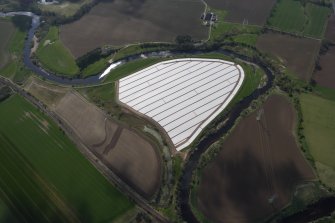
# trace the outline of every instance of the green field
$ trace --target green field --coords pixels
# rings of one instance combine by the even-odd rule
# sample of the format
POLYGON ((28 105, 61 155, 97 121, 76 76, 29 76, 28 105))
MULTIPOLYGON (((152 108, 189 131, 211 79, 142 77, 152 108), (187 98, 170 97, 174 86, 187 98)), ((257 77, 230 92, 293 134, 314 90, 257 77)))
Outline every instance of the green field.
POLYGON ((311 37, 322 38, 323 36, 328 15, 330 14, 330 9, 325 7, 316 5, 311 3, 307 3, 304 7, 300 1, 290 0, 280 0, 275 7, 273 11, 271 16, 268 21, 268 26, 276 28, 283 31, 293 33, 300 34, 311 37))
POLYGON ((316 162, 316 167, 321 180, 330 187, 335 188, 335 136, 335 101, 330 100, 311 94, 303 94, 300 99, 301 99, 301 103, 304 121, 303 125, 307 143, 311 154, 316 162))
MULTIPOLYGON (((22 61, 22 56, 24 45, 27 30, 23 30, 15 27, 11 35, 7 42, 5 44, 7 45, 0 51, 3 55, 7 54, 7 58, 6 62, 4 66, 0 66, 0 75, 10 78, 16 82, 21 83, 30 75, 30 71, 25 68, 22 61)), ((23 17, 23 20, 29 20, 30 22, 30 17, 23 17)), ((7 33, 5 32, 0 32, 0 37, 7 33)), ((9 22, 13 19, 6 19, 7 22, 9 22)), ((11 27, 14 27, 12 24, 11 27)), ((1 40, 0 46, 2 42, 1 40)))
POLYGON ((37 50, 36 55, 41 63, 46 69, 61 75, 69 76, 73 76, 79 73, 79 68, 76 63, 75 59, 68 49, 65 48, 59 38, 59 29, 56 27, 51 27, 47 35, 42 40, 37 50))
POLYGON ((0 68, 4 66, 9 58, 9 53, 7 49, 7 46, 11 38, 15 31, 15 28, 11 22, 7 20, 0 19, 0 30, 6 30, 6 32, 1 31, 0 34, 0 68))
POLYGON ((109 183, 81 154, 74 145, 52 121, 18 95, 14 95, 0 104, 0 153, 0 219, 11 218, 5 222, 11 222, 15 219, 19 222, 70 222, 112 222, 135 206, 109 183))

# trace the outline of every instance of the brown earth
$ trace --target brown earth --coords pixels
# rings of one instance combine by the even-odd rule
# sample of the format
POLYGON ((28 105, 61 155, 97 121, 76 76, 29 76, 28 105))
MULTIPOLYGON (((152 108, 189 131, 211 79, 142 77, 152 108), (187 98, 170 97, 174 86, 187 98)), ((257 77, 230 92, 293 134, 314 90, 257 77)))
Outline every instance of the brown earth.
POLYGON ((170 1, 162 0, 117 0, 110 2, 103 2, 94 7, 90 12, 79 20, 75 22, 61 27, 60 34, 61 39, 65 45, 72 53, 76 57, 80 56, 93 49, 107 44, 116 46, 140 42, 159 41, 174 41, 176 36, 185 34, 190 35, 195 39, 207 39, 208 35, 208 28, 201 24, 200 16, 204 9, 204 4, 199 0, 187 0, 189 1, 179 0, 170 1))
POLYGON ((67 123, 84 144, 107 166, 111 169, 122 179, 129 184, 139 193, 143 196, 148 199, 156 192, 160 185, 161 179, 161 159, 156 147, 146 139, 142 137, 132 130, 125 128, 117 123, 107 118, 105 114, 94 105, 88 102, 77 93, 69 91, 60 101, 55 108, 55 112, 63 121, 67 123))
POLYGON ((254 1, 250 2, 250 0, 233 0, 235 1, 229 0, 205 0, 209 6, 218 9, 225 10, 229 13, 224 19, 230 22, 243 23, 246 19, 248 22, 248 24, 257 25, 263 26, 265 23, 273 7, 277 0, 262 0, 254 1))
POLYGON ((296 186, 305 182, 316 179, 312 169, 304 158, 296 143, 293 133, 296 119, 296 115, 293 106, 285 97, 277 95, 273 95, 265 103, 260 111, 254 113, 241 121, 222 145, 219 155, 204 169, 198 190, 198 207, 204 215, 214 222, 222 222, 229 223, 260 222, 288 204, 295 190, 296 186), (259 122, 255 118, 261 114, 259 122))
POLYGON ((335 42, 335 14, 332 14, 329 18, 326 31, 325 36, 328 39, 334 42, 335 42))
POLYGON ((294 37, 288 35, 284 35, 275 33, 266 33, 259 37, 256 45, 259 49, 267 53, 277 56, 282 59, 289 69, 301 79, 307 81, 309 80, 311 76, 314 69, 315 62, 319 51, 320 45, 320 41, 311 39, 294 37))
POLYGON ((319 85, 324 86, 322 87, 327 87, 335 89, 335 71, 334 67, 335 57, 335 46, 332 46, 325 55, 320 55, 319 63, 321 67, 321 70, 316 71, 316 72, 313 77, 319 85))

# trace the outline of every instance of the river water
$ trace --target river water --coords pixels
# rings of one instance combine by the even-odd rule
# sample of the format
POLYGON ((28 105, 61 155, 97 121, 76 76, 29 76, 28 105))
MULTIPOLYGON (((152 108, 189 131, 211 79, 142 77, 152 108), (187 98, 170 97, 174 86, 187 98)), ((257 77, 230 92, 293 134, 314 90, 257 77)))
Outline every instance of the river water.
MULTIPOLYGON (((216 132, 206 136, 203 140, 201 140, 196 149, 194 149, 186 162, 180 182, 179 205, 180 205, 181 215, 184 221, 189 223, 198 222, 198 221, 191 210, 189 203, 190 188, 192 179, 192 175, 197 166, 201 156, 210 146, 228 132, 234 125, 241 112, 250 106, 251 102, 267 92, 272 87, 274 78, 274 73, 264 64, 262 62, 256 61, 243 55, 240 55, 230 51, 220 50, 210 51, 223 54, 234 58, 238 58, 245 62, 257 65, 262 69, 263 69, 267 77, 267 83, 261 88, 256 90, 250 95, 238 103, 225 118, 227 119, 224 125, 216 132)), ((160 58, 172 56, 179 56, 189 54, 195 54, 209 53, 204 51, 182 52, 161 51, 142 54, 133 55, 111 64, 105 71, 97 75, 84 78, 71 78, 58 76, 47 71, 33 63, 30 57, 32 44, 32 40, 36 31, 40 24, 40 17, 30 12, 19 12, 1 13, 0 11, 0 17, 20 15, 29 16, 32 18, 32 26, 28 33, 28 37, 26 40, 23 53, 25 66, 43 78, 64 85, 92 85, 101 83, 105 75, 112 69, 122 64, 145 57, 148 58, 160 58)), ((286 218, 282 222, 296 222, 308 222, 306 216, 312 215, 316 212, 319 213, 315 216, 318 218, 329 215, 335 208, 335 198, 328 200, 320 200, 320 204, 309 206, 303 214, 299 214, 286 218), (332 208, 321 208, 325 204, 332 208)))

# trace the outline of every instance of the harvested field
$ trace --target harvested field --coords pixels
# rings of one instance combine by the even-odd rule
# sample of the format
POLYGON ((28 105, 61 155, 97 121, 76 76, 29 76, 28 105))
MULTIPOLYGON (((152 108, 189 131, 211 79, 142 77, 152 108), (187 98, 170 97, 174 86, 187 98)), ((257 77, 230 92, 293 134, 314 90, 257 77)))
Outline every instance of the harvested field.
POLYGON ((184 34, 190 35, 195 39, 206 39, 208 36, 208 28, 201 24, 200 16, 204 9, 204 4, 199 0, 184 1, 182 0, 169 1, 163 0, 134 0, 130 1, 118 0, 111 2, 103 2, 94 7, 89 13, 76 22, 66 25, 61 28, 61 39, 70 50, 75 57, 80 56, 93 49, 107 44, 112 45, 122 45, 141 42, 158 41, 174 41, 176 36, 184 34))
POLYGON ((265 24, 267 18, 270 14, 272 8, 276 2, 276 0, 263 0, 253 1, 251 5, 249 0, 237 0, 233 1, 229 0, 206 0, 207 4, 211 7, 218 9, 225 10, 229 13, 225 18, 226 21, 240 23, 247 22, 254 25, 259 25, 261 26, 265 24))
POLYGON ((161 172, 161 162, 160 155, 155 147, 147 140, 138 135, 137 133, 118 124, 108 119, 105 114, 94 105, 88 102, 76 93, 72 92, 68 92, 59 102, 55 109, 56 114, 63 120, 64 120, 91 151, 121 178, 136 189, 142 195, 147 198, 150 198, 160 186, 161 172))
POLYGON ((0 19, 0 68, 2 67, 7 63, 9 55, 6 48, 8 47, 8 44, 12 36, 15 31, 15 28, 13 24, 9 21, 4 20, 0 19))
POLYGON ((315 61, 318 54, 320 45, 320 41, 304 38, 300 38, 274 33, 266 33, 259 37, 256 45, 259 49, 267 53, 280 57, 291 71, 299 77, 300 79, 308 81, 310 78, 314 69, 315 61))
POLYGON ((277 95, 272 95, 266 102, 261 109, 241 121, 223 143, 219 155, 204 169, 198 190, 198 207, 203 213, 208 218, 214 222, 236 222, 240 223, 249 222, 260 222, 288 204, 295 190, 296 186, 305 182, 315 179, 313 171, 304 158, 296 143, 293 133, 296 118, 295 111, 292 105, 285 97, 277 95), (258 117, 260 121, 255 120, 258 117))
POLYGON ((334 14, 330 16, 328 21, 325 37, 330 40, 334 42, 335 42, 335 14, 334 14))
POLYGON ((335 72, 334 68, 335 54, 335 46, 332 46, 326 54, 320 56, 319 65, 320 63, 321 69, 321 70, 315 72, 314 77, 313 77, 320 86, 326 87, 335 89, 335 72))

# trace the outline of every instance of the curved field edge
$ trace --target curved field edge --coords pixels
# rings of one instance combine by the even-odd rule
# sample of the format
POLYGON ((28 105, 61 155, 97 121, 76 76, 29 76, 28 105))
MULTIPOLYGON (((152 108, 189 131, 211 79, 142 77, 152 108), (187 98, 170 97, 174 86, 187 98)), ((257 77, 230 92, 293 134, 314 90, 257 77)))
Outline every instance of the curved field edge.
POLYGON ((335 101, 323 98, 319 96, 311 94, 302 94, 300 97, 301 105, 301 109, 304 120, 303 125, 306 138, 307 147, 309 151, 314 159, 315 163, 315 167, 320 178, 322 182, 330 188, 335 189, 335 167, 334 163, 335 155, 334 156, 335 141, 334 137, 335 133, 335 120, 334 116, 335 108, 335 101))
POLYGON ((56 125, 42 113, 18 95, 14 95, 0 104, 0 117, 7 117, 0 120, 1 145, 9 145, 1 148, 1 166, 1 179, 7 179, 1 181, 1 198, 5 200, 11 211, 15 210, 19 212, 15 216, 20 219, 30 219, 32 216, 29 210, 35 206, 33 214, 42 218, 52 219, 57 216, 69 220, 69 215, 73 221, 92 222, 111 221, 116 219, 135 206, 106 180, 79 152, 72 143, 56 125))
POLYGON ((48 32, 46 36, 42 39, 36 52, 36 55, 39 61, 46 69, 51 71, 59 75, 73 76, 79 73, 79 68, 76 63, 75 59, 71 53, 63 44, 59 38, 59 31, 58 27, 51 27, 48 32))
MULTIPOLYGON (((312 167, 308 163, 299 149, 295 139, 295 134, 290 132, 290 130, 288 130, 291 140, 290 140, 292 145, 295 144, 297 149, 295 153, 296 153, 297 157, 300 157, 301 165, 298 165, 300 170, 305 176, 303 178, 299 178, 300 184, 291 184, 291 190, 289 193, 286 192, 286 198, 283 200, 287 200, 288 204, 280 206, 282 207, 277 209, 273 214, 278 218, 285 216, 289 213, 299 211, 308 204, 313 201, 317 200, 324 192, 321 185, 314 181, 315 177, 312 167), (313 181, 308 183, 311 179, 313 181), (282 213, 283 209, 285 211, 282 213), (287 194, 289 195, 287 198, 287 194), (303 171, 301 170, 306 169, 303 171)), ((194 177, 191 191, 190 200, 191 207, 193 212, 201 222, 212 222, 200 211, 198 206, 199 198, 198 196, 199 192, 199 182, 203 182, 203 175, 205 171, 209 166, 213 166, 214 161, 218 159, 218 155, 230 149, 228 146, 224 150, 223 147, 227 142, 231 142, 230 138, 232 137, 237 130, 241 131, 241 125, 246 121, 244 120, 249 119, 249 123, 251 117, 260 118, 259 124, 264 118, 266 113, 263 109, 264 104, 259 108, 260 104, 259 104, 251 110, 247 116, 243 115, 241 121, 235 124, 235 127, 225 136, 211 146, 210 150, 204 154, 201 160, 200 164, 194 177)), ((270 98, 279 97, 286 100, 286 103, 291 106, 292 111, 296 114, 293 106, 293 102, 289 100, 287 96, 282 95, 282 93, 272 93, 266 101, 265 105, 270 98)), ((247 175, 243 176, 236 174, 235 182, 237 178, 242 178, 236 181, 241 182, 251 180, 250 182, 254 181, 258 182, 263 180, 254 180, 252 176, 247 175)), ((284 166, 278 165, 277 166, 277 172, 280 173, 275 175, 281 177, 281 181, 276 182, 280 184, 279 188, 284 185, 282 181, 286 181, 286 177, 283 178, 281 171, 278 170, 284 166)), ((250 155, 246 155, 248 158, 244 160, 243 165, 247 165, 249 159, 253 159, 250 153, 246 153, 250 155)), ((276 196, 274 192, 274 196, 268 199, 281 200, 278 196, 284 196, 281 192, 276 196)), ((255 188, 251 185, 253 193, 252 197, 260 195, 257 191, 254 191, 255 188)), ((249 186, 246 182, 239 186, 248 187, 244 190, 248 191, 249 186)), ((268 215, 261 219, 256 220, 262 222, 272 215, 268 215)), ((242 158, 243 156, 242 152, 234 151, 240 155, 233 155, 242 158)), ((232 174, 228 174, 229 169, 220 170, 224 172, 234 178, 232 174)), ((283 160, 287 161, 286 159, 278 158, 274 155, 273 159, 283 160)), ((269 138, 275 137, 270 131, 268 135, 269 138)), ((240 168, 236 167, 236 162, 235 164, 231 163, 237 169, 244 170, 242 166, 240 168)), ((271 123, 269 123, 262 127, 267 129, 267 126, 271 126, 271 123)), ((227 160, 224 162, 222 161, 220 165, 226 165, 227 160)), ((235 210, 237 206, 242 209, 241 205, 235 204, 235 210)), ((295 130, 295 126, 290 126, 291 130, 295 130)), ((275 201, 271 207, 276 207, 275 201)), ((235 193, 231 192, 235 196, 240 196, 235 193)), ((248 194, 248 192, 240 192, 243 194, 248 194)), ((217 185, 213 180, 212 185, 217 185)), ((254 169, 258 167, 249 167, 249 168, 254 169)), ((252 162, 254 166, 254 164, 257 166, 257 161, 256 163, 252 162)), ((268 113, 269 116, 273 115, 272 113, 268 113)), ((223 159, 227 159, 227 154, 223 159)), ((245 171, 249 172, 253 170, 245 170, 245 171)), ((261 171, 259 169, 253 173, 261 171)), ((263 131, 268 131, 270 130, 265 129, 263 131)), ((265 164, 268 162, 264 159, 265 164)), ((267 144, 263 142, 263 146, 267 144)), ((250 132, 249 132, 249 134, 255 134, 250 132)), ((217 174, 211 173, 214 175, 219 175, 217 174)), ((229 209, 231 212, 231 206, 229 209)), ((291 165, 286 165, 288 167, 291 165)), ((245 195, 240 195, 243 197, 245 195)), ((209 203, 206 205, 210 205, 209 203)), ((236 140, 236 133, 235 138, 236 140)), ((233 188, 230 189, 234 190, 233 188)), ((278 153, 278 147, 277 150, 278 153)))

